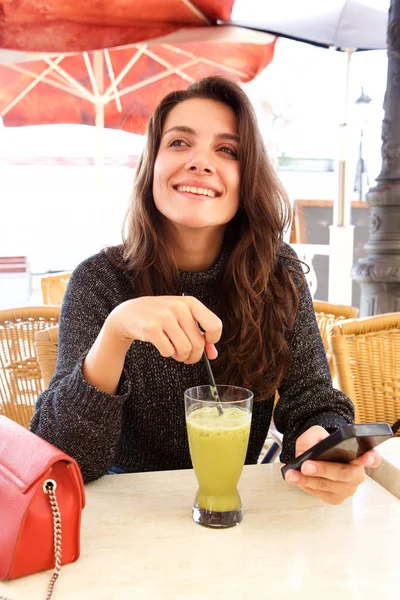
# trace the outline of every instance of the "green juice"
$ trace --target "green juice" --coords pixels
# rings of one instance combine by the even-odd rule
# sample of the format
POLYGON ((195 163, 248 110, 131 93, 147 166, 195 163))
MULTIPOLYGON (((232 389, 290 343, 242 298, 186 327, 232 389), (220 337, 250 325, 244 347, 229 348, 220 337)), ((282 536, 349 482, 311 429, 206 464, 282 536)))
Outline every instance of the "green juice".
POLYGON ((236 510, 241 507, 241 500, 237 490, 237 486, 243 467, 247 450, 251 423, 251 413, 243 409, 231 406, 223 409, 223 414, 220 416, 216 407, 205 407, 194 410, 187 416, 187 425, 189 444, 193 467, 199 484, 199 488, 195 500, 199 507, 209 511, 222 512, 236 510))

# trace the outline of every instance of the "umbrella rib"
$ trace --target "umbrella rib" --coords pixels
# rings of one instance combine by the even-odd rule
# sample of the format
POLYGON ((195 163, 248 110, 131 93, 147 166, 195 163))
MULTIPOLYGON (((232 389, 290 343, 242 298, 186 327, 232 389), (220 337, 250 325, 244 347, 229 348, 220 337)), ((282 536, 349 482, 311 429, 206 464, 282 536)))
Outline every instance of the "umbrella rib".
POLYGON ((172 64, 158 56, 150 50, 148 48, 144 51, 144 55, 145 54, 154 60, 159 63, 166 68, 172 68, 172 64))
MULTIPOLYGON (((88 92, 82 94, 78 91, 71 87, 65 84, 67 83, 64 77, 58 73, 52 71, 46 75, 46 77, 40 82, 55 87, 84 99, 88 99, 88 92)), ((37 73, 31 71, 23 67, 19 64, 10 63, 4 66, 20 73, 27 75, 33 79, 37 79, 37 73)), ((65 58, 65 55, 59 55, 63 58, 65 58)))
POLYGON ((50 77, 46 78, 46 82, 49 81, 53 82, 53 83, 62 85, 66 90, 71 90, 72 88, 68 85, 67 84, 64 77, 62 77, 59 73, 51 71, 53 72, 50 73, 50 77))
POLYGON ((88 74, 92 87, 94 96, 98 101, 100 97, 100 95, 99 91, 92 67, 87 51, 83 52, 83 57, 88 74))
POLYGON ((169 44, 162 44, 162 47, 167 48, 165 49, 173 50, 189 58, 201 60, 200 61, 211 66, 215 66, 222 69, 245 78, 248 77, 248 74, 235 68, 226 66, 219 63, 211 60, 204 57, 200 57, 195 54, 177 47, 173 46, 169 44))
MULTIPOLYGON (((41 82, 47 85, 54 87, 71 94, 83 99, 88 100, 87 95, 82 95, 80 92, 60 83, 56 80, 54 80, 47 75, 41 82)), ((37 74, 30 71, 16 64, 8 64, 3 66, 11 69, 35 79, 37 78, 37 74)), ((56 73, 49 73, 53 76, 56 76, 56 73)), ((60 77, 61 81, 63 79, 60 77)))
MULTIPOLYGON (((179 75, 178 69, 172 68, 165 71, 165 72, 152 77, 119 91, 119 95, 120 97, 157 81, 170 75, 171 74, 175 73, 179 75)), ((184 64, 181 68, 186 68, 192 66, 200 61, 200 59, 196 59, 184 64)), ((112 96, 110 99, 114 99, 112 96)))
POLYGON ((121 71, 114 81, 107 89, 103 95, 103 98, 106 104, 110 99, 114 99, 116 98, 111 96, 113 89, 117 87, 121 81, 140 57, 146 49, 146 45, 139 45, 141 46, 136 46, 137 50, 136 54, 132 57, 121 71))
POLYGON ((193 5, 193 3, 189 0, 181 0, 182 3, 186 6, 197 16, 204 22, 209 25, 212 25, 211 21, 207 18, 205 14, 201 12, 199 8, 193 5))
MULTIPOLYGON (((57 65, 58 66, 54 66, 54 70, 58 73, 75 88, 79 89, 86 98, 87 99, 94 104, 96 100, 94 96, 83 86, 67 72, 61 68, 57 65)), ((50 65, 54 63, 50 59, 44 58, 45 62, 50 65)))
POLYGON ((104 55, 107 67, 109 77, 111 82, 111 86, 115 93, 115 101, 118 112, 122 112, 122 107, 121 102, 119 96, 119 91, 117 86, 115 82, 115 76, 109 52, 106 48, 104 51, 104 55))
MULTIPOLYGON (((32 90, 37 84, 41 82, 52 69, 56 67, 54 63, 52 66, 48 66, 40 75, 36 75, 33 81, 22 91, 5 107, 0 114, 3 116, 7 114, 12 108, 32 90)), ((56 58, 57 62, 59 62, 63 59, 63 55, 56 58)))
MULTIPOLYGON (((170 69, 174 68, 172 65, 160 57, 159 57, 151 51, 147 49, 145 52, 145 54, 163 66, 168 69, 170 69)), ((193 81, 193 78, 192 78, 186 74, 180 71, 179 67, 175 67, 176 71, 175 72, 181 76, 184 80, 191 82, 193 81)))

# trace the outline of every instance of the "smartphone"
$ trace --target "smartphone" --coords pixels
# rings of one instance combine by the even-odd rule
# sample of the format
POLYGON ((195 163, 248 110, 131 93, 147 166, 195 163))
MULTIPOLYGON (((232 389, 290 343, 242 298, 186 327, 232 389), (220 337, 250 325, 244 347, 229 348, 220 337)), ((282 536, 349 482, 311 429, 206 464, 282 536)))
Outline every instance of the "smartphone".
POLYGON ((294 469, 299 471, 304 461, 309 460, 317 460, 342 463, 349 463, 369 450, 374 448, 381 443, 393 436, 392 430, 389 424, 385 423, 366 423, 368 424, 347 425, 343 427, 315 445, 288 463, 281 469, 283 478, 287 470, 294 469))

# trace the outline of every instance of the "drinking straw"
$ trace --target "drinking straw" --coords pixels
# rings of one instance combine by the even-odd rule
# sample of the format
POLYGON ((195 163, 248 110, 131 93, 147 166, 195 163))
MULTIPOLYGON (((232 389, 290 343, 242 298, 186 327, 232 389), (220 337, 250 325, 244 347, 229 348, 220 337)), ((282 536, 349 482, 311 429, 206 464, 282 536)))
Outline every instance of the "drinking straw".
POLYGON ((202 357, 207 373, 211 393, 216 403, 217 408, 219 415, 223 415, 223 410, 221 401, 219 396, 214 377, 209 360, 206 353, 205 348, 202 357))
MULTIPOLYGON (((222 403, 217 389, 214 377, 209 360, 207 356, 205 348, 204 348, 202 356, 203 361, 208 377, 211 394, 216 404, 219 416, 223 414, 222 403)), ((197 325, 202 333, 205 332, 197 322, 197 325)), ((186 294, 182 293, 182 297, 186 294)))

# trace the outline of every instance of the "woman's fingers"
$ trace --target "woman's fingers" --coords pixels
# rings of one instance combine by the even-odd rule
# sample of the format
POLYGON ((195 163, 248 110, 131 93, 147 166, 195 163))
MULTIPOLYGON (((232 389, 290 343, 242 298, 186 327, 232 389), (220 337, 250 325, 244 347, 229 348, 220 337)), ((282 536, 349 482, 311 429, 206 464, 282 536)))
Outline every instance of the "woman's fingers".
POLYGON ((285 479, 286 481, 331 504, 338 504, 343 501, 348 497, 354 494, 358 487, 365 479, 364 467, 351 464, 334 463, 319 461, 305 461, 302 466, 300 471, 289 470, 286 474, 285 479))
POLYGON ((298 437, 296 441, 296 457, 303 453, 316 444, 329 436, 329 434, 323 427, 316 425, 311 427, 298 437))
POLYGON ((180 362, 184 362, 190 357, 193 350, 192 340, 188 336, 186 332, 180 325, 176 320, 171 319, 167 326, 165 327, 163 332, 169 339, 171 343, 174 348, 174 352, 172 356, 174 359, 180 362))
POLYGON ((356 465, 373 468, 378 467, 381 461, 381 457, 379 453, 375 450, 371 450, 366 452, 362 455, 350 463, 356 465))
POLYGON ((154 333, 151 343, 154 345, 163 357, 168 358, 174 355, 175 351, 175 348, 168 337, 161 331, 159 331, 154 333))
POLYGON ((301 472, 302 474, 311 478, 320 478, 333 481, 334 482, 342 482, 346 483, 353 482, 357 484, 361 483, 364 479, 364 470, 360 465, 338 463, 334 462, 318 461, 305 461, 301 467, 301 472))
POLYGON ((189 304, 192 315, 196 322, 198 322, 204 333, 206 343, 211 344, 215 344, 220 340, 222 332, 222 322, 218 317, 196 298, 190 297, 183 297, 189 304))
POLYGON ((182 360, 187 364, 194 364, 200 360, 204 350, 205 342, 204 336, 200 331, 198 326, 192 315, 191 311, 186 307, 183 308, 185 309, 181 311, 178 317, 178 324, 187 337, 190 345, 190 351, 186 357, 182 360))
POLYGON ((338 505, 342 503, 348 496, 343 496, 336 493, 330 492, 324 492, 310 488, 306 487, 299 486, 303 491, 311 495, 320 499, 324 502, 331 505, 338 505))
POLYGON ((209 343, 205 344, 205 348, 207 355, 207 357, 211 360, 213 360, 217 358, 218 354, 218 352, 216 348, 213 344, 207 344, 209 343))
MULTIPOLYGON (((164 316, 164 332, 176 350, 172 356, 175 360, 189 364, 193 364, 197 362, 201 359, 205 346, 205 335, 200 330, 198 324, 194 318, 189 305, 181 302, 181 298, 177 298, 178 301, 171 312, 164 316)), ((217 353, 213 345, 208 344, 210 354, 214 359, 217 353)))
POLYGON ((301 472, 296 471, 294 475, 292 470, 287 472, 285 479, 290 483, 294 483, 300 487, 305 487, 319 491, 336 493, 342 495, 348 495, 349 490, 353 493, 359 484, 363 482, 365 475, 362 467, 361 470, 345 480, 338 480, 330 479, 318 476, 309 476, 305 475, 301 472))
POLYGON ((359 484, 348 483, 333 481, 321 478, 307 477, 296 471, 296 475, 292 475, 293 471, 288 471, 285 478, 288 483, 293 485, 312 495, 321 499, 321 500, 330 504, 340 504, 348 497, 354 494, 359 484))
POLYGON ((110 325, 118 337, 124 340, 140 341, 152 343, 164 357, 172 357, 178 361, 190 364, 200 361, 206 343, 208 358, 216 358, 217 352, 213 345, 220 339, 222 331, 222 324, 220 319, 204 305, 194 297, 170 296, 160 296, 156 297, 141 297, 127 301, 118 306, 111 314, 109 318, 110 325), (203 334, 199 329, 198 322, 204 330, 203 334))

